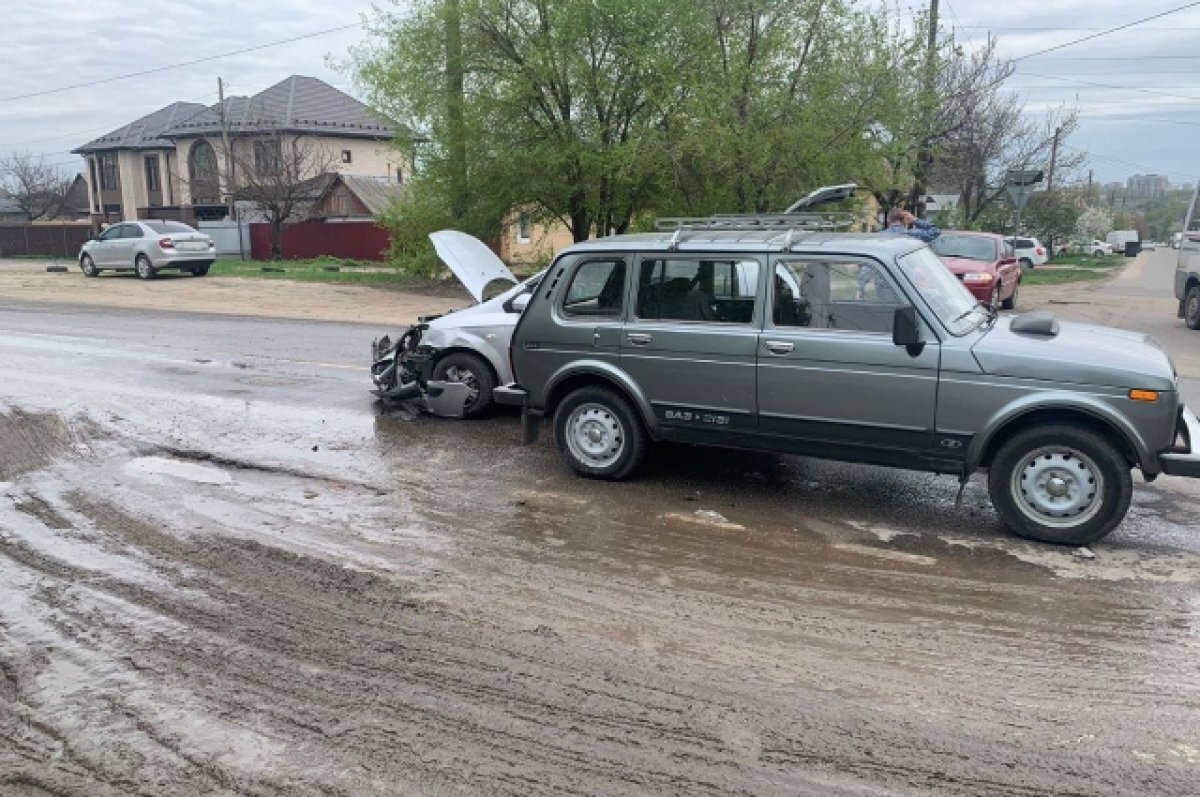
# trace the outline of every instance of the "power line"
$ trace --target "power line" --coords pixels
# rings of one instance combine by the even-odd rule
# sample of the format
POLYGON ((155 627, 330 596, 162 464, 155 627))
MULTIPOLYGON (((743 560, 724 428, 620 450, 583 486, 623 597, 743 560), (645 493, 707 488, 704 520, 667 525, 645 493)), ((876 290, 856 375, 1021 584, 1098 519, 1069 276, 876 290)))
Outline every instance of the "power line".
POLYGON ((1195 96, 1178 94, 1137 87, 1126 87, 1090 81, 1061 78, 1056 76, 1027 72, 1020 72, 1021 75, 1059 81, 1073 85, 1097 87, 1119 90, 1128 91, 1200 102, 1200 96, 1195 96))
MULTIPOLYGON (((38 143, 45 141, 53 141, 66 138, 72 138, 102 131, 112 130, 122 126, 111 124, 107 124, 80 131, 37 138, 19 142, 11 142, 0 144, 0 150, 6 150, 38 143)), ((201 96, 184 101, 198 103, 208 101, 216 96, 215 92, 209 91, 201 96)), ((65 154, 70 154, 70 151, 58 151, 60 152, 43 153, 48 155, 65 154)))
POLYGON ((1013 59, 1015 61, 1021 61, 1088 41, 1139 25, 1150 20, 1161 18, 1191 8, 1200 6, 1200 2, 1192 2, 1178 7, 1118 26, 1041 50, 1013 59))
MULTIPOLYGON (((1107 29, 1092 27, 1050 27, 992 26, 975 25, 961 27, 974 30, 987 30, 1029 32, 1071 32, 1102 31, 1107 29)), ((1200 31, 1200 27, 1146 27, 1138 30, 1158 32, 1171 31, 1200 31)))
POLYGON ((1063 144, 1062 146, 1084 155, 1113 165, 1136 168, 1140 171, 1155 173, 1195 180, 1199 176, 1171 170, 1165 170, 1143 164, 1133 162, 1110 156, 1097 154, 1071 145, 1063 144))
MULTIPOLYGON (((1122 61, 1169 60, 1200 60, 1200 55, 1139 55, 1133 56, 1062 56, 1040 59, 1044 61, 1122 61)), ((1033 56, 1024 56, 1028 58, 1033 56)))
POLYGON ((1193 127, 1200 127, 1200 122, 1192 122, 1180 120, 1155 119, 1151 118, 1127 116, 1123 117, 1113 116, 1088 116, 1080 118, 1090 122, 1104 122, 1137 123, 1168 124, 1193 127))
POLYGON ((0 102, 8 102, 44 96, 56 93, 113 82, 134 77, 152 74, 244 54, 342 31, 361 26, 361 21, 298 36, 195 59, 90 81, 8 97, 0 97, 0 102))

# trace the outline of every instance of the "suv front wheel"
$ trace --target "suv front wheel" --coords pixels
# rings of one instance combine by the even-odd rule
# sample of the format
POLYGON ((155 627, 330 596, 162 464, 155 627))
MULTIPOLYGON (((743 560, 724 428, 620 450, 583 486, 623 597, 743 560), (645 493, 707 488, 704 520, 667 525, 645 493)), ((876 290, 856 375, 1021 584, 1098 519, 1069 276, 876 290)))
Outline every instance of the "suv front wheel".
POLYGON ((1002 521, 1017 535, 1048 543, 1072 545, 1086 545, 1102 538, 1118 525, 1128 510, 1132 494, 1130 466, 1120 452, 1105 438, 1087 429, 1066 425, 1042 425, 1020 432, 1002 446, 992 461, 989 472, 989 490, 992 501, 1002 521))
POLYGON ((558 406, 554 416, 555 439, 562 457, 578 474, 592 478, 619 480, 631 473, 643 458, 647 444, 645 431, 636 412, 624 398, 611 390, 599 387, 584 387, 571 392, 558 406))

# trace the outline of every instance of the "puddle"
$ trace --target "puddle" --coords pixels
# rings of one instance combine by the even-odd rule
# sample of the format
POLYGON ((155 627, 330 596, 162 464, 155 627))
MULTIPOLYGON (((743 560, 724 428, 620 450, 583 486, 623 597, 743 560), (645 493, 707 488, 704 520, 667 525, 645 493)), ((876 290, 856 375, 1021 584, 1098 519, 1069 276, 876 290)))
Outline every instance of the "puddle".
POLYGON ((167 476, 186 481, 203 484, 222 485, 231 483, 234 479, 229 473, 219 467, 198 463, 181 461, 163 457, 151 456, 135 459, 124 466, 124 471, 142 476, 167 476))

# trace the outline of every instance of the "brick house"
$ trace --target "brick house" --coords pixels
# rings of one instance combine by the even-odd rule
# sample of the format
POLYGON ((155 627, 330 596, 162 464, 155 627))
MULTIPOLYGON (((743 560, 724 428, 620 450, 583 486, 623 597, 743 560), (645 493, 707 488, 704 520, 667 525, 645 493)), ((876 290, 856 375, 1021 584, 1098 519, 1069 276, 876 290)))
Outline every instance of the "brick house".
POLYGON ((182 102, 175 102, 73 150, 85 159, 89 206, 93 222, 143 218, 177 218, 193 224, 196 220, 225 218, 230 187, 228 176, 233 165, 264 163, 264 147, 282 134, 328 153, 338 173, 399 185, 411 175, 412 159, 391 146, 400 129, 375 114, 361 102, 318 79, 295 75, 250 97, 231 97, 213 106, 182 102), (226 152, 221 131, 228 133, 232 152, 226 152))

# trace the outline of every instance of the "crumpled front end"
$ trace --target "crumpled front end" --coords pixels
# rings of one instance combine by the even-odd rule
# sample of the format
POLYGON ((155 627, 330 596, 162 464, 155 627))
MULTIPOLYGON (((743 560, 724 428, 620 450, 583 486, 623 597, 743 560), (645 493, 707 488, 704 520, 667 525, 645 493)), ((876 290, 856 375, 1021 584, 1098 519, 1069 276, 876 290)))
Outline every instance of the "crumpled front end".
POLYGON ((372 358, 371 373, 375 388, 372 392, 386 403, 395 403, 419 399, 423 391, 419 368, 418 349, 422 335, 428 325, 422 323, 409 327, 394 341, 388 336, 372 341, 372 358))
POLYGON ((422 323, 409 327, 393 342, 388 335, 373 341, 371 375, 376 388, 372 392, 386 404, 395 404, 415 401, 422 410, 438 416, 462 418, 469 398, 470 388, 466 383, 431 380, 431 373, 436 351, 430 347, 422 345, 423 334, 428 329, 427 318, 422 323))

